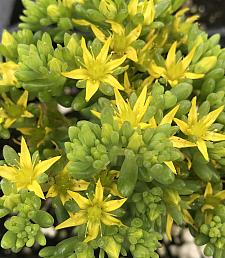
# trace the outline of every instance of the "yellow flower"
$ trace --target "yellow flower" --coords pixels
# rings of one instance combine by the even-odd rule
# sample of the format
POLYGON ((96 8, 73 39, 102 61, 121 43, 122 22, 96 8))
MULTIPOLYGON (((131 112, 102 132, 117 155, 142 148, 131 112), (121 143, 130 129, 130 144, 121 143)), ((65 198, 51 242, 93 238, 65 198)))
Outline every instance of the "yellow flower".
POLYGON ((207 210, 212 210, 219 204, 223 201, 225 200, 225 190, 220 191, 216 193, 213 192, 213 190, 212 186, 210 182, 208 182, 204 193, 204 198, 205 200, 203 206, 201 207, 201 211, 204 212, 207 210))
POLYGON ((101 184, 100 180, 97 181, 94 197, 92 199, 84 197, 78 193, 70 191, 68 191, 69 195, 73 198, 80 208, 80 211, 70 215, 71 217, 56 227, 57 230, 63 228, 72 227, 84 224, 87 224, 87 234, 84 242, 88 242, 94 239, 98 236, 101 227, 101 223, 106 224, 104 225, 110 226, 114 225, 121 226, 123 225, 121 221, 115 218, 115 215, 109 213, 121 207, 125 202, 128 198, 124 198, 119 200, 109 200, 111 201, 104 200, 103 191, 104 189, 101 184))
POLYGON ((89 183, 83 180, 76 180, 69 176, 67 168, 65 167, 63 171, 57 175, 55 176, 54 181, 55 179, 55 184, 50 187, 46 196, 46 198, 58 196, 61 200, 63 204, 70 199, 70 197, 67 191, 69 190, 74 191, 83 191, 87 189, 89 184, 89 183))
POLYGON ((121 125, 126 121, 130 122, 133 128, 138 128, 136 127, 145 128, 149 126, 147 123, 141 122, 141 121, 145 114, 149 106, 152 97, 150 96, 147 97, 147 87, 145 86, 139 96, 133 108, 131 107, 130 103, 125 101, 121 95, 118 90, 115 89, 116 105, 117 109, 115 113, 114 119, 121 125))
POLYGON ((145 25, 149 25, 154 21, 155 15, 155 10, 154 1, 152 0, 145 0, 139 3, 139 0, 130 0, 128 6, 128 14, 132 17, 138 14, 139 14, 143 15, 144 21, 143 19, 143 24, 145 25))
POLYGON ((36 161, 32 161, 28 148, 24 139, 25 138, 22 138, 21 143, 21 150, 19 164, 16 166, 0 166, 0 176, 16 184, 17 189, 19 190, 24 189, 29 189, 27 190, 32 191, 39 197, 44 199, 44 195, 40 185, 38 182, 38 177, 51 167, 54 163, 60 159, 60 156, 55 157, 48 160, 43 161, 39 161, 36 165, 36 161))
POLYGON ((82 38, 81 43, 81 47, 83 51, 83 58, 84 64, 82 64, 83 68, 76 69, 69 72, 61 73, 66 77, 73 79, 82 80, 86 80, 86 96, 85 98, 88 102, 95 93, 96 93, 99 88, 101 83, 106 83, 117 89, 123 90, 122 85, 118 81, 112 74, 114 70, 118 67, 126 60, 126 55, 119 59, 111 60, 108 54, 109 48, 111 41, 111 37, 106 41, 97 57, 90 53, 87 48, 86 43, 84 38, 82 38))
MULTIPOLYGON (((199 196, 198 194, 194 194, 190 196, 189 200, 185 201, 186 202, 182 201, 177 191, 171 190, 165 190, 165 195, 166 193, 165 199, 167 199, 167 202, 175 206, 182 214, 184 222, 193 226, 194 228, 194 220, 188 210, 191 207, 189 207, 199 196)), ((168 212, 167 216, 166 227, 166 234, 169 240, 171 241, 172 239, 171 232, 174 219, 173 219, 172 215, 168 212)))
POLYGON ((11 61, 7 61, 9 62, 1 63, 0 64, 0 75, 1 79, 0 82, 0 86, 13 86, 17 85, 17 80, 15 76, 15 72, 18 70, 19 66, 19 65, 11 61))
POLYGON ((206 143, 208 141, 221 141, 225 140, 225 135, 211 131, 209 130, 211 125, 212 125, 224 108, 224 105, 219 108, 211 112, 207 115, 198 120, 198 116, 196 104, 196 98, 195 96, 192 100, 192 105, 188 115, 188 119, 187 122, 185 122, 181 120, 175 118, 174 120, 184 134, 191 137, 192 139, 196 144, 199 150, 207 161, 209 160, 206 143))
MULTIPOLYGON (((120 24, 113 21, 106 21, 111 24, 112 32, 113 30, 112 38, 111 47, 116 54, 121 55, 121 56, 126 55, 128 59, 130 59, 135 62, 139 61, 138 60, 137 53, 135 49, 132 45, 139 37, 142 29, 142 25, 139 25, 131 31, 126 36, 126 32, 124 27, 120 24)), ((102 42, 105 43, 107 39, 106 38, 105 34, 94 25, 91 26, 93 32, 98 39, 102 42)))
MULTIPOLYGON (((191 142, 176 136, 171 136, 169 139, 170 141, 173 145, 173 147, 178 148, 184 148, 197 146, 195 144, 191 142)), ((179 105, 176 106, 164 116, 159 124, 159 125, 170 124, 171 124, 179 108, 179 105)), ((165 161, 164 164, 167 165, 176 175, 176 169, 172 161, 165 161)), ((149 121, 150 127, 152 128, 156 128, 157 126, 156 120, 153 116, 149 121)))
POLYGON ((188 37, 188 33, 194 21, 198 20, 199 16, 198 15, 194 15, 187 18, 184 18, 184 14, 188 11, 189 11, 189 8, 183 8, 175 14, 175 18, 173 24, 173 28, 175 33, 180 33, 178 34, 183 36, 182 41, 184 43, 186 42, 188 37))
MULTIPOLYGON (((140 127, 141 128, 145 128, 151 126, 146 123, 142 122, 141 121, 149 106, 149 104, 151 100, 151 96, 147 97, 147 86, 145 86, 142 91, 135 103, 134 107, 131 107, 131 105, 129 101, 125 101, 117 89, 114 89, 116 100, 116 105, 117 109, 115 110, 115 114, 114 118, 118 123, 121 127, 125 121, 130 122, 131 126, 134 128, 140 127)), ((99 118, 100 118, 100 113, 92 110, 92 113, 99 118)))
POLYGON ((181 60, 176 61, 176 54, 177 42, 174 42, 170 48, 165 63, 165 67, 158 66, 154 61, 152 61, 148 70, 150 74, 153 78, 158 78, 162 77, 166 79, 172 87, 176 86, 179 82, 181 80, 186 78, 193 79, 198 79, 204 77, 204 74, 200 74, 189 72, 188 73, 188 68, 194 56, 197 45, 193 47, 189 54, 181 60))
POLYGON ((33 117, 33 114, 26 110, 27 106, 28 96, 28 91, 24 91, 24 92, 20 97, 16 103, 16 104, 4 94, 2 96, 4 100, 3 107, 4 108, 0 108, 0 115, 2 119, 2 122, 5 128, 9 128, 16 120, 22 117, 29 118, 33 117))

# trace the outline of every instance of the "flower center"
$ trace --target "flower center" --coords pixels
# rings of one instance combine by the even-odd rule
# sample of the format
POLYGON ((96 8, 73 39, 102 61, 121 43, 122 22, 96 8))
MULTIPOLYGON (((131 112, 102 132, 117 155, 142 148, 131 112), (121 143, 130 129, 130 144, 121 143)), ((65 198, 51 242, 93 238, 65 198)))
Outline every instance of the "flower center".
POLYGON ((201 123, 196 123, 196 124, 189 126, 191 127, 187 130, 191 133, 189 134, 195 136, 198 138, 202 138, 205 134, 207 130, 204 125, 200 124, 201 123))
POLYGON ((20 118, 24 111, 22 107, 17 105, 11 104, 13 105, 6 106, 5 108, 6 114, 7 112, 8 117, 13 118, 20 118))
POLYGON ((107 72, 106 70, 105 63, 103 63, 99 61, 96 60, 92 62, 87 69, 90 77, 93 80, 101 80, 101 78, 105 76, 107 72))
POLYGON ((89 208, 88 209, 88 219, 93 221, 100 220, 101 216, 102 210, 98 205, 94 205, 96 206, 93 206, 89 208))
POLYGON ((31 184, 33 180, 32 175, 33 174, 31 170, 32 169, 26 168, 23 168, 19 169, 15 180, 18 188, 24 188, 31 184))

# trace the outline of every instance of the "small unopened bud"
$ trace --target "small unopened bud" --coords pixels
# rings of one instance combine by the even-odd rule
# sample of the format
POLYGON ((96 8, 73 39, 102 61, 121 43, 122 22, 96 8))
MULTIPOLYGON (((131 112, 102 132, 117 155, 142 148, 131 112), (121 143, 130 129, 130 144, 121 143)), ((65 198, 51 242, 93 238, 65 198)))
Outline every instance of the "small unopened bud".
POLYGON ((109 19, 114 19, 117 13, 117 8, 115 4, 112 0, 101 0, 100 4, 99 5, 99 11, 105 16, 109 19))
POLYGON ((53 4, 51 5, 49 5, 47 9, 47 13, 51 18, 55 18, 54 19, 59 17, 60 15, 59 9, 57 5, 53 4))

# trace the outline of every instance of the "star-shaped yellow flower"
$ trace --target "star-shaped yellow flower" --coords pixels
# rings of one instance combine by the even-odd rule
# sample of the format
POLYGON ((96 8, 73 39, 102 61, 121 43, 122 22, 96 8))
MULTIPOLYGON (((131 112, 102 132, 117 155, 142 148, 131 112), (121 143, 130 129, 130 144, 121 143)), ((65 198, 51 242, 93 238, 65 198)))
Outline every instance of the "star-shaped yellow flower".
POLYGON ((32 161, 28 148, 24 139, 25 138, 22 138, 21 143, 21 147, 20 160, 18 165, 16 166, 11 166, 3 165, 5 166, 0 166, 0 176, 16 184, 16 186, 18 190, 24 189, 28 189, 29 191, 33 191, 37 196, 44 199, 44 195, 40 185, 37 180, 39 176, 51 167, 54 163, 60 159, 60 156, 55 157, 48 160, 42 161, 38 162, 40 163, 35 164, 35 161, 32 161))
MULTIPOLYGON (((178 148, 184 148, 197 146, 195 144, 191 142, 176 136, 171 136, 169 139, 170 141, 173 145, 173 147, 178 148)), ((177 105, 164 116, 159 124, 159 125, 170 124, 171 124, 179 108, 179 105, 177 105)), ((166 164, 176 175, 176 170, 174 165, 172 161, 165 161, 164 164, 166 164)), ((156 128, 157 126, 156 120, 153 116, 149 121, 149 123, 151 126, 151 128, 156 128)))
POLYGON ((2 119, 1 124, 2 122, 5 128, 9 128, 16 120, 22 117, 29 118, 33 117, 33 114, 26 110, 27 108, 28 95, 28 91, 24 91, 24 92, 20 97, 16 103, 16 104, 4 94, 2 96, 4 100, 3 105, 3 109, 1 106, 0 111, 0 116, 2 119))
POLYGON ((15 72, 18 70, 19 66, 19 65, 11 61, 7 61, 9 62, 1 63, 0 64, 0 86, 13 86, 17 85, 17 80, 15 76, 15 72))
POLYGON ((195 142, 199 150, 207 161, 209 160, 206 143, 208 141, 224 141, 225 139, 225 135, 211 131, 210 132, 210 127, 215 121, 224 108, 224 106, 222 106, 211 112, 207 115, 198 120, 198 116, 196 104, 196 98, 195 96, 192 100, 192 105, 188 115, 188 119, 187 122, 175 118, 174 120, 184 134, 191 137, 192 141, 195 142))
MULTIPOLYGON (((135 49, 132 45, 139 37, 141 33, 142 27, 143 26, 139 25, 128 33, 126 31, 125 27, 115 21, 107 20, 106 22, 111 24, 112 35, 111 38, 112 38, 110 46, 111 48, 116 54, 121 56, 126 55, 127 58, 135 62, 139 61, 138 60, 137 53, 135 49)), ((107 35, 106 35, 95 25, 85 20, 81 19, 73 19, 73 22, 78 25, 85 26, 90 26, 95 36, 104 44, 107 40, 107 35)))
POLYGON ((150 75, 154 78, 158 78, 162 77, 166 79, 172 87, 176 86, 179 82, 181 80, 186 78, 193 79, 198 79, 204 77, 204 74, 200 74, 189 72, 188 71, 189 66, 194 56, 196 49, 197 45, 193 47, 189 54, 181 60, 177 61, 176 56, 176 54, 177 42, 174 42, 170 48, 167 57, 165 61, 165 67, 159 66, 153 61, 150 64, 149 70, 148 70, 150 75))
MULTIPOLYGON (((121 127, 125 121, 130 122, 133 128, 138 128, 136 127, 144 128, 152 126, 148 124, 141 121, 149 106, 149 104, 151 100, 151 96, 147 96, 147 86, 145 86, 139 96, 133 108, 129 102, 130 101, 125 101, 118 90, 114 89, 116 100, 116 106, 114 118, 118 123, 121 127)), ((100 113, 92 110, 92 113, 99 118, 100 118, 100 113)))
POLYGON ((108 201, 104 200, 103 190, 104 190, 101 184, 100 180, 97 181, 94 197, 92 199, 84 197, 78 193, 70 191, 68 191, 69 195, 73 198, 80 208, 80 211, 70 215, 71 217, 56 227, 57 230, 63 228, 72 227, 84 224, 87 224, 87 234, 84 242, 89 242, 97 237, 101 227, 101 223, 110 226, 114 225, 121 226, 123 225, 121 221, 115 218, 115 215, 109 213, 121 207, 125 202, 128 198, 124 198, 119 200, 112 200, 108 201))
POLYGON ((121 57, 123 58, 111 60, 111 56, 108 56, 109 48, 111 41, 111 37, 106 41, 96 58, 87 48, 86 43, 84 38, 82 38, 81 43, 81 47, 83 51, 83 61, 82 68, 77 69, 67 72, 61 73, 66 77, 73 79, 82 80, 86 81, 86 96, 85 98, 88 102, 95 93, 96 93, 99 88, 101 83, 106 83, 117 89, 123 90, 122 85, 118 81, 112 74, 114 70, 118 67, 126 60, 126 56, 121 57))
POLYGON ((89 183, 83 180, 76 180, 69 176, 68 171, 66 166, 63 171, 56 176, 55 175, 54 181, 55 179, 55 184, 54 184, 50 187, 46 196, 46 198, 58 196, 61 200, 63 204, 70 199, 70 195, 68 194, 68 190, 75 191, 82 191, 87 190, 89 183))

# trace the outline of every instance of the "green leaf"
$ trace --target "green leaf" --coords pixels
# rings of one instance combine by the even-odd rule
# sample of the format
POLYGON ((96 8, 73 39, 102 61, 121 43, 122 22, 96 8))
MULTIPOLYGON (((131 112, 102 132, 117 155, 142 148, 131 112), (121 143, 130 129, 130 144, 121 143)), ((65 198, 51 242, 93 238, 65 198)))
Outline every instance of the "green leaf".
POLYGON ((125 155, 125 159, 121 167, 120 173, 118 181, 118 189, 121 194, 126 197, 131 195, 134 190, 137 181, 138 173, 138 167, 136 161, 136 157, 132 151, 127 151, 125 155))
POLYGON ((3 148, 3 156, 7 164, 13 166, 18 165, 19 159, 19 157, 15 150, 11 147, 7 145, 6 144, 3 148))

